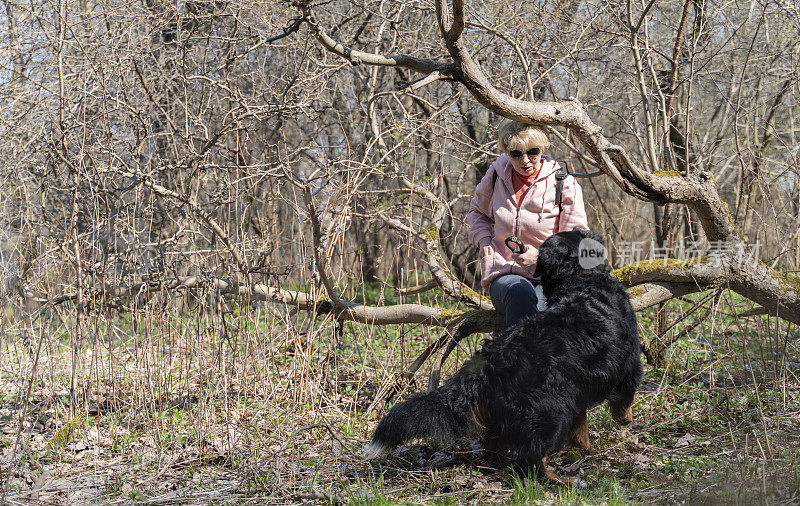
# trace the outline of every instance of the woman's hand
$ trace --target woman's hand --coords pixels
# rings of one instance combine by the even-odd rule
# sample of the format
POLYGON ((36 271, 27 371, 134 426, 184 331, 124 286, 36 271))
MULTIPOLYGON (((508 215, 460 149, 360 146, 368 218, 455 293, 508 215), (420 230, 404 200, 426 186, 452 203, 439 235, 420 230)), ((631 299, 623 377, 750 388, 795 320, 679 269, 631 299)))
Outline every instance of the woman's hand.
POLYGON ((525 268, 530 268, 535 266, 538 258, 538 249, 528 246, 523 253, 512 253, 511 257, 514 262, 521 266, 525 268))
POLYGON ((493 253, 493 248, 491 248, 492 242, 492 238, 486 237, 479 241, 480 258, 483 259, 485 256, 493 253))

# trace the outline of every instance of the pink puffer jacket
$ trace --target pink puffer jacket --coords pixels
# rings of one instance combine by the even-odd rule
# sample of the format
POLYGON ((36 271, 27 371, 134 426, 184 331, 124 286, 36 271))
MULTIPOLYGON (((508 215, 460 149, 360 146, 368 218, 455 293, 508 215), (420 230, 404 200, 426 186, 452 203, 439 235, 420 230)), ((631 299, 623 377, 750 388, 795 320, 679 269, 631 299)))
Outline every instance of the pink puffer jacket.
POLYGON ((555 202, 556 173, 560 167, 552 158, 542 154, 543 165, 538 177, 525 195, 519 207, 516 205, 511 177, 513 168, 507 155, 503 154, 491 166, 477 186, 469 208, 468 219, 470 228, 469 237, 472 243, 478 245, 481 239, 488 237, 492 238, 491 251, 484 254, 481 263, 482 287, 487 292, 493 280, 501 275, 513 273, 534 280, 532 274, 534 268, 527 269, 518 265, 511 260, 511 252, 504 242, 507 237, 515 234, 528 247, 539 248, 546 238, 555 233, 571 230, 575 227, 588 229, 587 219, 581 188, 573 176, 569 176, 563 181, 562 200, 563 211, 559 214, 559 209, 555 202), (496 170, 498 175, 494 189, 492 175, 496 170))

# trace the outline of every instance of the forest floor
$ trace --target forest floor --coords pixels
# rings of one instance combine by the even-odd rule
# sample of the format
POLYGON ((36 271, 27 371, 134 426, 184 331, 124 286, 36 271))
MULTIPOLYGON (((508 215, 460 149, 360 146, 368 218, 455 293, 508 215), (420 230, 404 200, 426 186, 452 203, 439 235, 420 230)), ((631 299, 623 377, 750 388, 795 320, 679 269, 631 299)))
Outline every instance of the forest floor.
MULTIPOLYGON (((366 411, 378 391, 443 330, 412 325, 377 327, 315 319, 270 306, 238 307, 233 301, 213 299, 203 310, 179 311, 153 301, 135 315, 108 312, 92 314, 80 321, 65 307, 35 319, 4 312, 0 350, 0 501, 8 504, 251 503, 460 504, 464 503, 573 504, 798 504, 800 495, 800 335, 797 328, 772 318, 734 316, 750 307, 726 291, 707 315, 691 311, 701 295, 668 304, 667 323, 685 317, 664 335, 674 335, 701 318, 696 327, 668 348, 659 367, 648 366, 634 405, 635 423, 623 428, 614 423, 603 406, 588 413, 593 453, 567 448, 547 460, 558 474, 577 480, 570 488, 518 478, 505 467, 491 466, 464 441, 440 448, 421 442, 400 448, 384 460, 364 461, 359 454, 388 403, 377 414, 366 411)), ((654 311, 640 312, 640 329, 645 339, 655 343, 654 311)), ((426 387, 428 369, 423 368, 395 401, 426 387)), ((448 359, 449 375, 484 335, 477 337, 448 359)), ((395 302, 380 291, 364 296, 371 303, 395 302)), ((441 303, 434 297, 420 302, 441 303)))

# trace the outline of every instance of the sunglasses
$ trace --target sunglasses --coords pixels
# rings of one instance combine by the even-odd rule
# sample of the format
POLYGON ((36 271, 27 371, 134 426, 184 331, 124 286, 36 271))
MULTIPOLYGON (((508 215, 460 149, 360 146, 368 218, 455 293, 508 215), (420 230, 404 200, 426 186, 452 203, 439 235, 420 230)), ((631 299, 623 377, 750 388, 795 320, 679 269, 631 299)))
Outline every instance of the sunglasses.
POLYGON ((533 158, 541 154, 542 150, 542 146, 534 146, 524 151, 518 150, 509 150, 508 154, 510 158, 516 159, 521 158, 525 153, 529 158, 533 158))

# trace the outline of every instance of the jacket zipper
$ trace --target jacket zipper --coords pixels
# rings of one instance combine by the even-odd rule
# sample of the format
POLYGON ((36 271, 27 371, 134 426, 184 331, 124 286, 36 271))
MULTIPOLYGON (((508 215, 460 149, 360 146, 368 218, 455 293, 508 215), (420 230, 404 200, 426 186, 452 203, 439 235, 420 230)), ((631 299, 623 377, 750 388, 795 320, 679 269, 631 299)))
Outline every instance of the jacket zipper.
MULTIPOLYGON (((516 211, 515 222, 514 227, 514 231, 513 235, 518 237, 519 232, 518 231, 519 224, 520 204, 516 202, 516 198, 512 192, 512 198, 515 203, 516 211)), ((509 274, 513 273, 514 262, 512 261, 509 267, 510 267, 509 274)), ((513 182, 512 184, 512 190, 513 188, 513 182)))
MULTIPOLYGON (((514 192, 512 191, 512 198, 516 208, 516 213, 514 227, 514 236, 519 236, 519 218, 521 207, 521 203, 517 203, 514 196, 514 192)), ((523 196, 521 196, 523 201, 532 188, 535 182, 534 180, 523 196)), ((513 273, 514 261, 510 265, 509 274, 513 273)), ((540 171, 537 175, 537 179, 541 171, 543 167, 541 167, 540 171)), ((513 191, 513 181, 512 183, 512 189, 513 191)), ((541 212, 540 214, 540 221, 541 219, 541 212)))

